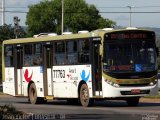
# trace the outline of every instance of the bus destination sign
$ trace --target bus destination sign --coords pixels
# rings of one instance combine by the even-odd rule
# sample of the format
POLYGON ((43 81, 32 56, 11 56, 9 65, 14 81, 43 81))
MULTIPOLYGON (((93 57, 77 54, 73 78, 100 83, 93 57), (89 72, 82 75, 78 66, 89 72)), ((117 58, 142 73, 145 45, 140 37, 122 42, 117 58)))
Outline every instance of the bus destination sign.
POLYGON ((124 39, 146 39, 147 37, 147 35, 143 33, 128 33, 118 34, 115 33, 111 34, 111 39, 115 39, 119 38, 124 39))
POLYGON ((106 35, 106 39, 114 40, 119 39, 148 39, 153 38, 154 34, 151 32, 122 32, 124 33, 120 32, 122 33, 118 32, 113 33, 107 34, 106 35))

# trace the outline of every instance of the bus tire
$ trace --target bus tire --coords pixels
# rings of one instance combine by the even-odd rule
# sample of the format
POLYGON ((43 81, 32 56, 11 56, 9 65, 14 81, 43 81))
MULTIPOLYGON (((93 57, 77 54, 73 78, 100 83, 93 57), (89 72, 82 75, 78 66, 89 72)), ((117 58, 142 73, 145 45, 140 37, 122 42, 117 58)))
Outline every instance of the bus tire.
POLYGON ((29 88, 29 100, 31 104, 40 104, 48 102, 46 101, 48 100, 43 100, 45 99, 41 97, 37 97, 37 92, 36 88, 35 83, 31 83, 30 87, 29 88))
POLYGON ((137 97, 132 97, 134 98, 129 98, 126 100, 129 107, 130 106, 137 106, 139 103, 139 99, 141 98, 137 97))
POLYGON ((93 100, 89 97, 89 93, 88 86, 86 84, 82 84, 80 88, 80 91, 79 96, 80 102, 83 107, 87 107, 92 105, 93 104, 93 100))

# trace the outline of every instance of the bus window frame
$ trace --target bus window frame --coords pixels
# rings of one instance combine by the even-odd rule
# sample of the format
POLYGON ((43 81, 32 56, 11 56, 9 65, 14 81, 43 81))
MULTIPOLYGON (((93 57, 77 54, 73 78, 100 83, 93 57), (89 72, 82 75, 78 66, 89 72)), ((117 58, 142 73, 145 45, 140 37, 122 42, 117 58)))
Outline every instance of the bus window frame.
POLYGON ((79 39, 78 42, 78 63, 81 64, 90 64, 91 62, 92 51, 91 48, 92 50, 91 45, 92 47, 91 43, 91 39, 90 38, 81 38, 83 39, 79 39), (86 51, 83 50, 83 45, 80 49, 81 44, 80 46, 80 42, 85 41, 87 39, 88 39, 87 42, 88 40, 88 46, 89 44, 88 48, 89 46, 88 51, 87 50, 86 51), (82 55, 83 57, 83 53, 84 55, 85 53, 87 51, 88 56, 89 59, 88 62, 84 62, 86 61, 83 62, 83 61, 79 61, 82 59, 83 60, 82 55), (81 48, 82 50, 83 51, 80 50, 81 48))
POLYGON ((78 64, 78 41, 73 39, 69 40, 66 41, 66 56, 67 65, 73 65, 78 64), (69 63, 69 58, 68 60, 69 57, 67 56, 72 54, 74 58, 75 56, 73 55, 77 55, 76 56, 76 59, 74 63, 69 63), (70 43, 68 42, 73 42, 73 50, 72 48, 73 51, 68 52, 68 44, 67 43, 70 43), (76 51, 74 51, 74 45, 77 45, 76 46, 76 51), (75 44, 74 43, 75 41, 75 44))
POLYGON ((43 45, 40 41, 40 43, 36 42, 37 43, 32 43, 32 57, 33 55, 32 60, 32 66, 39 66, 43 64, 43 45), (40 45, 41 49, 40 47, 40 53, 38 54, 36 54, 36 45, 40 45), (35 55, 39 55, 39 59, 38 56, 35 62, 35 55), (39 61, 38 62, 38 60, 39 60, 39 61))
POLYGON ((92 45, 91 41, 92 37, 91 38, 89 37, 85 38, 80 38, 70 39, 56 40, 50 43, 53 45, 53 65, 55 66, 70 65, 78 65, 87 64, 91 64, 92 60, 91 62, 92 53, 92 49, 91 45, 92 45), (67 53, 68 55, 67 48, 67 42, 71 42, 69 41, 74 41, 72 42, 76 41, 77 47, 77 51, 75 52, 77 55, 77 62, 73 64, 71 64, 68 62, 67 53), (79 50, 80 48, 79 42, 85 40, 86 38, 88 42, 89 40, 89 51, 88 49, 89 61, 87 62, 80 62, 80 52, 83 52, 79 50), (55 44, 58 42, 64 42, 65 48, 64 53, 63 51, 64 57, 64 62, 65 60, 64 64, 57 64, 56 61, 56 49, 55 44))
MULTIPOLYGON (((33 62, 33 43, 25 44, 23 46, 25 47, 23 47, 24 50, 23 50, 23 67, 30 67, 33 66, 33 63, 32 62, 33 62), (31 47, 31 50, 30 51, 31 51, 31 54, 26 54, 25 52, 26 52, 26 47, 25 46, 28 46, 31 47), (28 60, 26 60, 26 57, 28 58, 28 60), (27 56, 26 56, 27 55, 27 56), (26 61, 27 61, 27 62, 26 61), (30 61, 30 62, 29 62, 30 61), (25 63, 26 62, 26 63, 25 63), (26 64, 27 63, 27 64, 26 64)), ((29 51, 27 50, 27 52, 29 51)))
MULTIPOLYGON (((5 44, 4 47, 4 63, 5 67, 15 67, 14 60, 15 62, 14 50, 15 52, 14 48, 15 49, 14 45, 9 44, 5 44), (12 48, 12 63, 9 63, 13 65, 6 65, 6 57, 9 57, 7 56, 6 55, 6 48, 7 46, 11 46, 12 48)), ((11 56, 10 55, 10 57, 11 57, 11 56)))
POLYGON ((62 40, 58 41, 54 41, 53 44, 53 48, 54 52, 53 55, 54 53, 53 58, 54 56, 53 60, 53 64, 57 66, 64 65, 66 65, 66 41, 65 40, 62 40), (63 53, 61 52, 57 52, 56 47, 57 47, 56 44, 57 43, 59 42, 64 42, 64 52, 63 53), (60 55, 63 54, 64 55, 64 59, 63 64, 61 63, 58 64, 56 58, 57 60, 57 58, 56 54, 60 55))

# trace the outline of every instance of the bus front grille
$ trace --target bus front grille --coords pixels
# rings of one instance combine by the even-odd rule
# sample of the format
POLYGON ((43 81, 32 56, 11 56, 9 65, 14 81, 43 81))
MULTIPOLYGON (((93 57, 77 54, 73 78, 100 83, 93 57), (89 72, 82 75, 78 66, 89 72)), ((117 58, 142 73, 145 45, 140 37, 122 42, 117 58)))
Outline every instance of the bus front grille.
POLYGON ((121 94, 124 95, 134 95, 145 94, 149 94, 150 92, 150 90, 140 90, 140 91, 136 93, 137 92, 127 91, 121 91, 121 94))

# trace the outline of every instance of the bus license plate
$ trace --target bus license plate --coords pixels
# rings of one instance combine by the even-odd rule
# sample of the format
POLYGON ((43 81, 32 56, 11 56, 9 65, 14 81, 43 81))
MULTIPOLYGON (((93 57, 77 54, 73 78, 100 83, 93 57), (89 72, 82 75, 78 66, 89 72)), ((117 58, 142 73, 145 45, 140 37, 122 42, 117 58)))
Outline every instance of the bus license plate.
POLYGON ((133 94, 139 94, 141 92, 140 89, 132 89, 131 92, 133 94))

